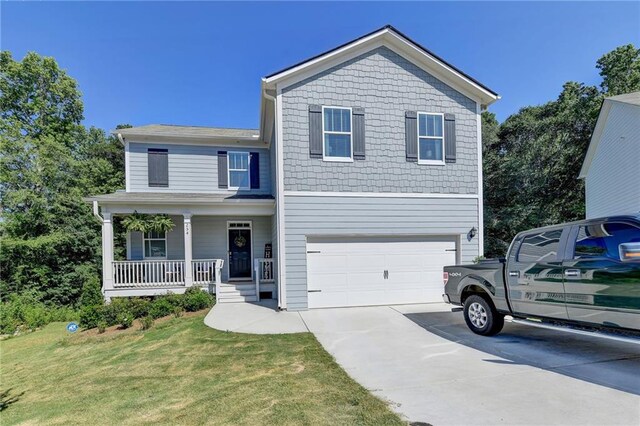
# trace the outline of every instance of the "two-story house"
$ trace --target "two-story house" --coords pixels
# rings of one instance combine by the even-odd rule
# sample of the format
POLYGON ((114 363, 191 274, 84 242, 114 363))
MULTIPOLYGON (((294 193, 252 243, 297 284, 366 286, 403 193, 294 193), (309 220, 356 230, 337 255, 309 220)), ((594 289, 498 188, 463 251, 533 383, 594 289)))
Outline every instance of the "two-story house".
POLYGON ((482 253, 483 227, 481 148, 481 110, 498 99, 499 95, 388 25, 334 49, 262 78, 260 129, 250 130, 158 125, 152 125, 114 131, 126 147, 126 191, 92 197, 96 214, 103 219, 103 277, 105 297, 181 292, 188 286, 208 286, 216 291, 219 302, 277 298, 279 308, 291 310, 326 307, 430 302, 441 300, 443 265, 471 261, 482 253), (169 214, 176 226, 170 233, 127 234, 127 261, 113 261, 113 216, 135 212, 169 214))

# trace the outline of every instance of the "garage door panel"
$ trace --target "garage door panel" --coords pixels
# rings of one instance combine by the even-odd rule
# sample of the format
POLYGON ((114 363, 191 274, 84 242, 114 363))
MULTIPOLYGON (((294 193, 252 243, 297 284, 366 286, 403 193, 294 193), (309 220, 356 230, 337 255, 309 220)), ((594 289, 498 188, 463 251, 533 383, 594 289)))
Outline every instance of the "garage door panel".
POLYGON ((308 288, 314 292, 309 293, 309 308, 434 302, 441 300, 442 286, 442 266, 455 263, 455 243, 452 236, 447 239, 409 237, 403 240, 399 238, 367 238, 355 237, 336 238, 329 241, 312 241, 307 243, 307 250, 311 252, 307 256, 308 288), (385 269, 388 273, 385 279, 385 269), (333 269, 330 273, 327 268, 333 269))

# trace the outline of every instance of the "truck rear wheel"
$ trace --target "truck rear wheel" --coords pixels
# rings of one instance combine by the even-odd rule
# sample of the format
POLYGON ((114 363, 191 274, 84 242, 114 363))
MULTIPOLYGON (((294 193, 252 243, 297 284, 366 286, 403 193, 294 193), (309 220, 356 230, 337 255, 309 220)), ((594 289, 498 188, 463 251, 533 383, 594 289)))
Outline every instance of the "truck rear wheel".
POLYGON ((490 301, 483 297, 478 295, 471 295, 465 300, 464 307, 464 314, 465 322, 472 332, 485 336, 491 336, 500 332, 504 325, 504 316, 498 312, 490 301))

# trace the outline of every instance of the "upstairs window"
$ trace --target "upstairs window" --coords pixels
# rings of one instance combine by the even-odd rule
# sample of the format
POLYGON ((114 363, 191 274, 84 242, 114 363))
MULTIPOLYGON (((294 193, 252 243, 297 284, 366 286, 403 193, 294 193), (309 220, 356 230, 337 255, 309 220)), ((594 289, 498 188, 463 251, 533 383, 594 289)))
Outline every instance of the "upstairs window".
POLYGON ((228 188, 232 190, 246 190, 250 189, 250 154, 247 152, 228 152, 228 188))
POLYGON ((169 187, 168 172, 168 149, 148 149, 147 153, 148 155, 148 187, 169 187))
POLYGON ((144 237, 143 241, 144 245, 144 259, 166 259, 167 255, 167 247, 166 232, 158 232, 152 231, 144 234, 144 237))
POLYGON ((323 107, 323 159, 330 161, 352 161, 352 113, 351 108, 327 107, 323 107))
POLYGON ((443 124, 444 118, 443 114, 429 113, 418 113, 418 164, 444 164, 443 151, 444 153, 444 141, 443 124))

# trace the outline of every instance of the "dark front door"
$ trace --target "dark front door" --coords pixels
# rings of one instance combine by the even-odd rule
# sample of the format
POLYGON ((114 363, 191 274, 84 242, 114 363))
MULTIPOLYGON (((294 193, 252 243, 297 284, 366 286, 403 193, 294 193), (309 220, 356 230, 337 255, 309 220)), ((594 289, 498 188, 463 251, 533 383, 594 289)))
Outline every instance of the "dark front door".
POLYGON ((241 278, 251 279, 252 275, 251 264, 251 229, 228 229, 229 237, 229 274, 231 279, 243 279, 241 278))

